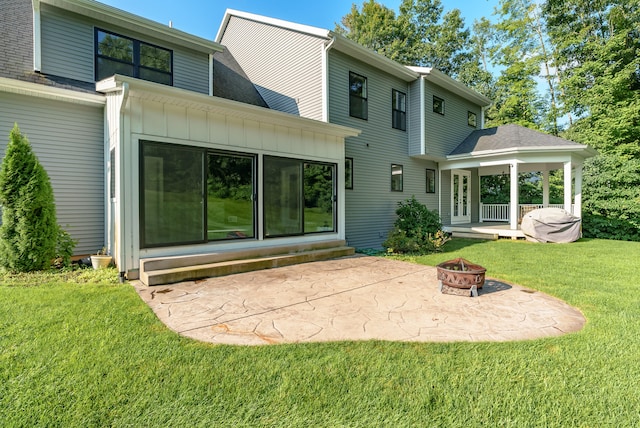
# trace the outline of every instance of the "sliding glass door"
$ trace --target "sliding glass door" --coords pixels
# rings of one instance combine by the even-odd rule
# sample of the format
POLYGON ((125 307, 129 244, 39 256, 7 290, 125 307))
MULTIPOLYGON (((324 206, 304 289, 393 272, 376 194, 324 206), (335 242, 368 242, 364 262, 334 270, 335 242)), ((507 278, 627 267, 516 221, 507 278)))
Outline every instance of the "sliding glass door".
POLYGON ((336 165, 294 159, 264 156, 264 217, 265 237, 271 237, 335 231, 336 171, 336 165))
MULTIPOLYGON (((140 231, 142 248, 201 243, 216 241, 256 238, 257 188, 256 172, 258 156, 249 154, 221 151, 171 144, 140 141, 140 231)), ((336 165, 299 159, 263 156, 263 237, 291 236, 336 231, 336 206, 337 194, 336 165)))

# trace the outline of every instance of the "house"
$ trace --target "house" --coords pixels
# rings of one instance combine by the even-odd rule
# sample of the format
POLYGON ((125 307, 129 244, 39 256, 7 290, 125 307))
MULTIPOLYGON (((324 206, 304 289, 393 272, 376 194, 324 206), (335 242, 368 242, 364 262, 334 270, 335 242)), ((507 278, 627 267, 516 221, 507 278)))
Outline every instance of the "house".
POLYGON ((123 277, 137 278, 142 261, 173 256, 248 251, 280 247, 284 248, 344 242, 344 138, 357 135, 358 130, 270 109, 222 45, 90 0, 1 0, 0 51, 0 134, 7 135, 15 122, 29 138, 35 152, 51 178, 60 223, 78 241, 77 254, 90 254, 106 245, 123 277), (311 184, 315 192, 305 192, 305 184, 311 184))
MULTIPOLYGON (((413 195, 432 209, 438 209, 444 224, 473 223, 487 218, 479 201, 479 176, 506 169, 517 171, 563 168, 566 174, 565 204, 579 214, 581 163, 593 153, 585 146, 512 127, 483 130, 483 110, 491 101, 435 69, 403 66, 330 31, 232 10, 227 12, 214 42, 91 0, 0 0, 0 135, 8 135, 15 121, 30 139, 35 152, 51 177, 60 222, 78 242, 76 254, 89 254, 106 245, 124 279, 140 277, 148 284, 156 283, 150 272, 178 268, 182 273, 156 281, 169 281, 208 275, 209 266, 226 259, 245 258, 315 248, 325 256, 343 251, 345 241, 350 247, 379 247, 394 223, 396 204, 413 195)), ((517 232, 517 196, 502 217, 517 232)), ((276 266, 277 261, 256 263, 260 267, 276 266)))
POLYGON ((346 138, 345 156, 348 168, 346 199, 346 238, 350 245, 364 248, 379 247, 391 228, 397 203, 413 195, 431 209, 437 210, 449 230, 478 230, 509 236, 523 236, 518 229, 519 212, 528 207, 518 203, 518 172, 542 171, 544 178, 544 205, 548 206, 548 171, 563 169, 565 178, 564 207, 580 216, 582 162, 596 153, 585 146, 513 125, 483 130, 484 109, 491 104, 490 100, 435 69, 420 67, 406 67, 373 52, 332 31, 234 10, 228 9, 215 40, 228 48, 271 108, 362 130, 360 135, 346 138), (480 202, 480 176, 506 173, 511 175, 511 203, 503 206, 486 205, 480 202), (484 221, 499 221, 505 225, 496 229, 477 224, 484 221))

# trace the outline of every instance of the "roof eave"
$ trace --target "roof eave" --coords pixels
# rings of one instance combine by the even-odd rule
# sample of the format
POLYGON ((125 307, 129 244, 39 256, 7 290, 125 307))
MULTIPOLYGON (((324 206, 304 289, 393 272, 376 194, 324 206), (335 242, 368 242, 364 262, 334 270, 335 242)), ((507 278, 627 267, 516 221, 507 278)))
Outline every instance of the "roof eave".
POLYGON ((230 19, 233 16, 274 26, 283 28, 301 33, 310 35, 321 38, 330 38, 330 31, 325 29, 292 22, 264 16, 236 10, 232 9, 227 9, 224 16, 215 39, 216 42, 220 43, 230 19))
POLYGON ((429 67, 419 67, 407 66, 407 68, 431 81, 437 85, 449 90, 454 93, 472 101, 477 104, 485 107, 491 105, 492 102, 489 98, 470 88, 437 69, 429 67))
POLYGON ((331 37, 335 40, 332 46, 335 49, 351 56, 361 61, 374 66, 379 69, 384 71, 394 76, 402 79, 406 82, 411 82, 418 79, 419 74, 409 68, 378 53, 370 49, 364 47, 340 34, 330 32, 331 37))
POLYGON ((224 50, 223 46, 213 41, 196 36, 168 26, 95 1, 85 0, 31 0, 35 3, 47 4, 58 8, 72 12, 114 25, 134 29, 159 39, 169 41, 177 45, 185 47, 193 50, 205 53, 212 53, 224 50))
POLYGON ((562 153, 579 153, 584 159, 595 156, 599 153, 587 145, 582 145, 578 144, 574 146, 568 146, 564 145, 558 146, 532 147, 524 147, 510 148, 495 150, 487 150, 446 156, 447 161, 448 161, 483 158, 499 156, 538 153, 551 152, 555 154, 562 153))

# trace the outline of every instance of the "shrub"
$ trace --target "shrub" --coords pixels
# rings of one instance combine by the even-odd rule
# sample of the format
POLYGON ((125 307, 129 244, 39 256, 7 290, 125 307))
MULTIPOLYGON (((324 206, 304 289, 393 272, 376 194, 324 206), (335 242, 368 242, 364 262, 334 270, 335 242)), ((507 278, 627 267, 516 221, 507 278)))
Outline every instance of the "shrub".
POLYGON ((29 141, 20 131, 16 123, 10 134, 9 141, 0 170, 0 203, 3 207, 2 214, 2 224, 0 228, 0 265, 11 271, 18 272, 29 272, 48 268, 55 255, 60 229, 57 223, 53 193, 49 177, 32 150, 29 141))
POLYGON ((399 202, 396 210, 397 218, 394 224, 394 227, 382 245, 391 253, 410 253, 439 251, 441 248, 449 239, 442 231, 442 225, 438 213, 430 210, 413 196, 405 202, 399 202))

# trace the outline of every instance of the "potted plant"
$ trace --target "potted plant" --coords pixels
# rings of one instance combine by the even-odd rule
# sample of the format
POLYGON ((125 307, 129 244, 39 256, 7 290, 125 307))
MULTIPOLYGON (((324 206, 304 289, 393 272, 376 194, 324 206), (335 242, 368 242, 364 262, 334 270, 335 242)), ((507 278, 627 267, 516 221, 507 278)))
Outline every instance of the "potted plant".
POLYGON ((91 259, 92 265, 94 269, 98 269, 107 267, 111 263, 112 257, 107 254, 106 246, 101 249, 95 255, 91 255, 91 259))

